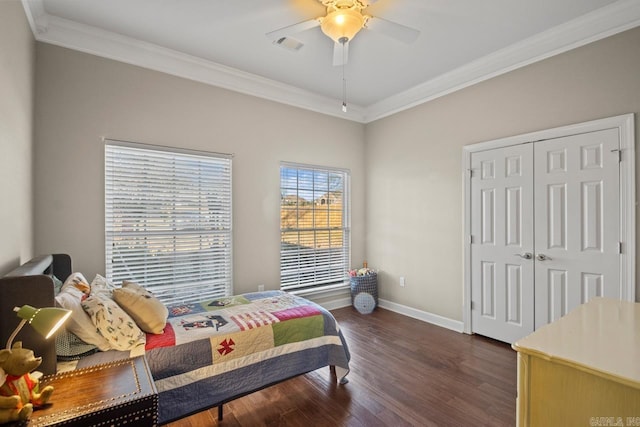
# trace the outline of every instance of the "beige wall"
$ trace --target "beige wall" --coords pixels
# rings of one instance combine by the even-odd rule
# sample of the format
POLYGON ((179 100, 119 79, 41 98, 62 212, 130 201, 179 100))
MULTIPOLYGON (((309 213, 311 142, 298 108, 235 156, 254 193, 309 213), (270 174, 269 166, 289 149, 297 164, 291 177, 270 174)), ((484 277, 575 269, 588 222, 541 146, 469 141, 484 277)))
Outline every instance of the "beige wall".
POLYGON ((0 211, 0 276, 19 265, 33 256, 33 211, 32 207, 33 185, 32 179, 33 119, 35 50, 35 43, 22 6, 19 1, 0 1, 0 193, 2 200, 0 211))
MULTIPOLYGON (((463 249, 462 244, 462 178, 461 169, 462 147, 468 144, 626 113, 640 113, 640 27, 509 73, 403 112, 366 125, 366 251, 369 264, 382 270, 379 281, 381 297, 395 302, 457 320, 462 320, 463 249), (398 284, 400 276, 406 276, 406 285, 403 289, 398 284)), ((640 121, 636 116, 636 135, 640 135, 640 121)))
MULTIPOLYGON (((464 145, 583 121, 640 111, 640 29, 635 29, 512 72, 395 115, 364 126, 143 69, 44 44, 38 44, 35 169, 35 248, 37 253, 60 251, 72 253, 76 267, 90 275, 104 271, 102 136, 156 144, 234 153, 234 261, 235 291, 254 290, 259 282, 276 289, 278 281, 278 161, 283 160, 343 167, 352 169, 353 211, 353 266, 365 258, 380 271, 381 298, 460 321, 462 317, 462 206, 461 149, 464 145), (406 276, 406 288, 398 287, 399 276, 406 276)), ((14 190, 14 197, 20 204, 24 191, 14 190)), ((14 152, 8 158, 20 158, 14 152)))
POLYGON ((279 202, 279 161, 286 161, 349 168, 352 176, 352 259, 359 264, 364 257, 364 125, 299 109, 51 45, 38 43, 35 166, 35 246, 38 253, 61 251, 72 255, 75 269, 89 276, 104 272, 104 218, 103 137, 185 148, 234 154, 233 171, 234 281, 235 292, 255 291, 258 284, 265 284, 267 289, 277 289, 279 285, 279 202))

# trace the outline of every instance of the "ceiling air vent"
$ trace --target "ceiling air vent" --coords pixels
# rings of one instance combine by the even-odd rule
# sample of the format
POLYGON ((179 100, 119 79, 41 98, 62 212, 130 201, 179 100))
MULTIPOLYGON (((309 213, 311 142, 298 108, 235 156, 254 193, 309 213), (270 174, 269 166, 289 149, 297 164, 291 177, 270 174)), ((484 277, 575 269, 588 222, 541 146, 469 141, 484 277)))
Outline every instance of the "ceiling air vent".
POLYGON ((304 45, 303 43, 295 39, 288 37, 282 37, 274 41, 274 43, 282 47, 292 51, 297 51, 301 49, 304 45))

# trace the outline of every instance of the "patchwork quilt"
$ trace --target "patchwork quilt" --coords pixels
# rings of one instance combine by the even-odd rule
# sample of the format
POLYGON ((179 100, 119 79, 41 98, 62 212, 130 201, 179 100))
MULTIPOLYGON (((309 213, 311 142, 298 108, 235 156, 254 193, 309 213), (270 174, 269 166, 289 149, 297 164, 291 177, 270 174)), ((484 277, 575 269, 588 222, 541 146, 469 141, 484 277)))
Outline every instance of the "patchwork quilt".
POLYGON ((169 307, 169 319, 163 335, 147 335, 146 356, 159 393, 159 424, 165 423, 216 405, 291 377, 333 364, 340 380, 348 374, 350 355, 344 338, 333 316, 320 306, 303 298, 278 291, 270 291, 240 295, 192 304, 169 307))

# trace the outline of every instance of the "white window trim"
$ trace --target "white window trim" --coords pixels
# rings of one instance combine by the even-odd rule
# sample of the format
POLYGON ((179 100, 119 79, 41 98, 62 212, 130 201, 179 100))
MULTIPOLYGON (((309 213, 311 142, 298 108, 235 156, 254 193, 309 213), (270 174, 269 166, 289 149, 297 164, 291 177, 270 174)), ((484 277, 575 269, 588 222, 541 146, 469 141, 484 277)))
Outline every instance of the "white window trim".
MULTIPOLYGON (((299 163, 293 162, 281 161, 279 171, 284 168, 308 169, 343 173, 345 177, 345 181, 343 185, 343 216, 345 224, 343 228, 348 231, 348 235, 347 239, 348 249, 346 257, 345 276, 342 283, 333 283, 325 285, 317 285, 316 287, 294 290, 287 290, 287 292, 296 295, 308 297, 322 297, 331 295, 335 295, 350 287, 350 282, 347 273, 350 268, 351 262, 351 235, 352 231, 351 222, 351 172, 349 169, 299 163)), ((280 254, 280 275, 282 271, 281 260, 282 259, 280 254)), ((282 235, 282 230, 280 227, 280 235, 282 235)), ((282 188, 280 183, 280 190, 282 188)))
MULTIPOLYGON (((233 226, 232 221, 233 217, 232 206, 232 155, 227 154, 207 152, 152 145, 131 142, 111 139, 103 139, 105 154, 105 257, 108 279, 111 268, 109 257, 112 252, 109 247, 112 238, 109 234, 110 220, 107 215, 108 209, 109 188, 107 188, 109 181, 107 176, 109 172, 107 150, 114 148, 130 148, 142 150, 149 150, 156 153, 160 152, 179 157, 195 156, 199 158, 211 158, 220 161, 228 160, 227 164, 222 165, 226 171, 222 179, 226 183, 223 190, 226 200, 223 204, 224 224, 228 224, 222 236, 226 243, 224 251, 224 259, 221 270, 223 273, 220 279, 221 283, 219 289, 224 291, 224 296, 233 295, 233 226)), ((221 265, 213 265, 214 269, 219 270, 221 265)), ((176 230, 176 236, 184 233, 176 230)), ((182 282, 182 286, 186 289, 187 284, 182 282)), ((149 288, 153 290, 154 286, 150 284, 149 288)), ((183 302, 193 302, 188 299, 183 302)), ((183 301, 171 301, 174 303, 183 301)))

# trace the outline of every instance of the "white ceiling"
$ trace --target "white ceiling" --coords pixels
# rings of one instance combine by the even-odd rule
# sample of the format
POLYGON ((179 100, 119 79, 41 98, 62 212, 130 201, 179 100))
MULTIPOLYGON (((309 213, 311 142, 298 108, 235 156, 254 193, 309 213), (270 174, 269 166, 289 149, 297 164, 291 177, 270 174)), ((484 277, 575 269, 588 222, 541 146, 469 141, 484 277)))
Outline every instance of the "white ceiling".
POLYGON ((349 60, 346 68, 348 113, 342 113, 342 68, 332 66, 333 42, 316 28, 294 35, 304 46, 296 53, 272 43, 264 33, 325 14, 325 8, 316 0, 22 0, 37 40, 79 50, 315 111, 365 123, 386 116, 477 82, 633 27, 640 25, 640 0, 380 0, 364 10, 368 14, 421 30, 418 40, 408 45, 371 30, 363 29, 350 43, 349 60))

